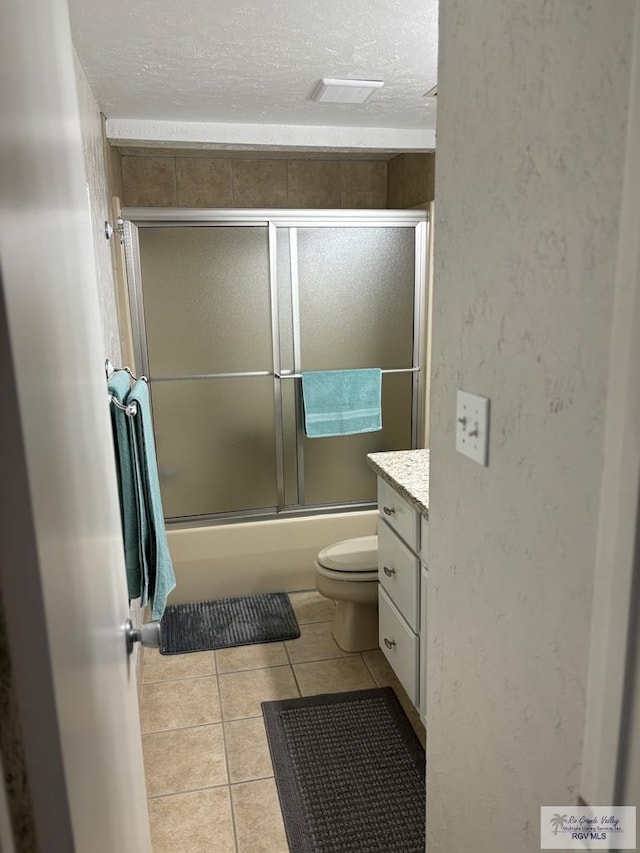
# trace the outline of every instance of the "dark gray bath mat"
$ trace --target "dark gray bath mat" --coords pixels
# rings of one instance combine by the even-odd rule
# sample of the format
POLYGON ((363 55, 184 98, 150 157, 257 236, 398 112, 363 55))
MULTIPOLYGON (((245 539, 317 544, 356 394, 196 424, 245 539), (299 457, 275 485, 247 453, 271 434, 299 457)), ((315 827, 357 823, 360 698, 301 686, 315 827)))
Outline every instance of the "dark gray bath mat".
POLYGON ((172 605, 167 607, 161 621, 161 638, 160 653, 166 655, 218 649, 229 647, 294 639, 300 637, 300 629, 288 595, 284 593, 265 593, 229 598, 212 601, 172 605))
POLYGON ((392 688, 388 687, 261 703, 284 821, 291 853, 425 853, 425 754, 392 688))

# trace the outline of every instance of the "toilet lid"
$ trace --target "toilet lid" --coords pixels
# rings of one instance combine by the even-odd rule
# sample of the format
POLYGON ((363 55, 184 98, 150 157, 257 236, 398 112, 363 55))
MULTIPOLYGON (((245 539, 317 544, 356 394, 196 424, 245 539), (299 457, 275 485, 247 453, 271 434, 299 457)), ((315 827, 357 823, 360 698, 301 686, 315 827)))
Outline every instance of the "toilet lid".
POLYGON ((322 566, 333 571, 354 572, 368 572, 377 571, 378 565, 378 539, 377 535, 368 536, 339 541, 321 550, 318 555, 317 562, 322 566))

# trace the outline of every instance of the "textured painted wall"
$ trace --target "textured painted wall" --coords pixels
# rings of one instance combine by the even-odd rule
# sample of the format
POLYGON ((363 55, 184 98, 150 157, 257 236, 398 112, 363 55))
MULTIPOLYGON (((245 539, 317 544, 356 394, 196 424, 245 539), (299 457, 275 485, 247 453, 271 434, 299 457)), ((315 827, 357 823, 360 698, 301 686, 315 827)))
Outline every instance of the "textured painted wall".
POLYGON ((113 223, 110 208, 110 194, 107 184, 107 167, 101 115, 80 63, 75 56, 76 77, 85 164, 92 225, 92 236, 99 293, 100 313, 103 332, 104 356, 110 358, 115 365, 120 363, 120 341, 113 264, 110 244, 104 237, 104 223, 106 219, 113 223))
POLYGON ((477 3, 443 0, 441 8, 432 390, 428 706, 428 853, 539 851, 539 806, 576 803, 580 767, 598 499, 602 464, 603 421, 624 146, 634 3, 629 0, 544 0, 483 0, 477 3), (490 466, 484 469, 454 451, 455 400, 458 387, 491 397, 490 466))

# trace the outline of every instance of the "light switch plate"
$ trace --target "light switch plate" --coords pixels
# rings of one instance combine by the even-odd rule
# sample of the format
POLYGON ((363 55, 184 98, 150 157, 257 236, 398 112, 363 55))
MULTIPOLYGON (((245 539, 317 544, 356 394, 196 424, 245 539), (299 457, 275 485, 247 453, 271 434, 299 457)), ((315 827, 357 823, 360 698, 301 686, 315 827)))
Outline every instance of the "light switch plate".
POLYGON ((456 450, 482 465, 488 466, 489 407, 490 399, 464 391, 458 389, 457 396, 456 423, 456 450))

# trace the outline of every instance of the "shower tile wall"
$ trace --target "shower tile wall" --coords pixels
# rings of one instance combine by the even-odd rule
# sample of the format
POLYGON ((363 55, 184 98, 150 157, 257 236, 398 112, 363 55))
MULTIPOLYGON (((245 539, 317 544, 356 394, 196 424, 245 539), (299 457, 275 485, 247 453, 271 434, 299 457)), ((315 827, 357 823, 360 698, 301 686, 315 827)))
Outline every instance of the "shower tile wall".
POLYGON ((145 149, 145 154, 122 155, 123 204, 130 206, 242 208, 258 207, 300 209, 307 208, 348 209, 404 209, 426 205, 434 196, 435 153, 402 154, 389 160, 353 160, 237 159, 200 156, 154 156, 145 149))
POLYGON ((283 208, 378 209, 387 207, 387 160, 297 160, 275 159, 230 159, 196 156, 188 157, 124 155, 122 159, 123 201, 124 206, 250 208, 283 208))
POLYGON ((435 169, 435 153, 425 153, 403 154, 388 161, 387 203, 387 207, 391 209, 405 209, 425 206, 434 199, 435 169))

